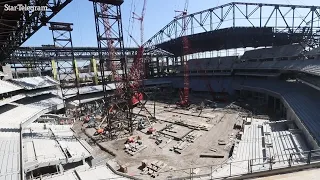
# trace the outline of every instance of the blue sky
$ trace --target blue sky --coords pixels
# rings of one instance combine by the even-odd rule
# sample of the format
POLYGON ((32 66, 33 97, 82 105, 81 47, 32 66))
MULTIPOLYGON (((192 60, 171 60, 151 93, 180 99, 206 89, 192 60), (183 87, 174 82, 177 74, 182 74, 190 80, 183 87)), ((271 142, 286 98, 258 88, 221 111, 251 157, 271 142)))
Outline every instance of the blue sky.
MULTIPOLYGON (((87 0, 74 0, 57 15, 51 21, 64 22, 70 22, 74 23, 74 30, 72 33, 74 46, 88 46, 92 47, 97 46, 95 29, 92 3, 87 0)), ((144 27, 145 31, 144 36, 145 41, 160 30, 163 27, 171 21, 175 15, 174 10, 183 10, 185 0, 147 0, 147 6, 144 27)), ((133 29, 132 35, 139 43, 140 39, 139 22, 136 20, 133 25, 129 27, 129 20, 132 16, 130 13, 132 7, 135 5, 135 13, 140 14, 142 8, 143 0, 125 0, 125 2, 122 6, 123 26, 126 29, 133 29)), ((210 8, 231 2, 238 1, 236 0, 232 1, 228 0, 189 0, 189 5, 188 12, 192 13, 210 8)), ((22 46, 40 46, 43 44, 53 44, 52 36, 51 33, 47 27, 43 27, 25 43, 22 46)), ((245 0, 239 2, 279 3, 286 4, 316 5, 320 6, 320 0, 245 0)), ((124 31, 124 40, 125 46, 135 46, 134 42, 128 40, 126 31, 124 31)))

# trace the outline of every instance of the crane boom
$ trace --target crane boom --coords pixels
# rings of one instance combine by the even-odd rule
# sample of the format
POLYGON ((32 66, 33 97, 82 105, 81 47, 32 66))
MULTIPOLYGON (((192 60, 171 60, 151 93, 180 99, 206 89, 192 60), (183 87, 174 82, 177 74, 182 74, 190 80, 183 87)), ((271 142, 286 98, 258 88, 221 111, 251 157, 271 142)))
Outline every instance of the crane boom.
POLYGON ((184 11, 187 12, 189 3, 189 0, 185 0, 185 4, 184 11))
POLYGON ((131 17, 140 21, 140 42, 141 42, 140 46, 142 46, 144 42, 144 19, 145 15, 146 7, 147 0, 144 0, 143 6, 141 14, 141 16, 137 15, 134 11, 133 13, 133 17, 131 17))
POLYGON ((132 67, 130 68, 129 75, 130 80, 133 80, 131 87, 134 92, 134 96, 132 98, 132 102, 134 105, 139 103, 142 99, 143 101, 143 95, 140 91, 139 93, 139 88, 141 85, 142 81, 144 77, 144 66, 143 68, 144 62, 143 56, 144 52, 143 42, 144 30, 144 20, 146 8, 146 4, 147 0, 144 0, 141 16, 137 15, 134 11, 133 13, 133 17, 131 17, 140 21, 140 44, 138 49, 137 54, 134 59, 132 67))

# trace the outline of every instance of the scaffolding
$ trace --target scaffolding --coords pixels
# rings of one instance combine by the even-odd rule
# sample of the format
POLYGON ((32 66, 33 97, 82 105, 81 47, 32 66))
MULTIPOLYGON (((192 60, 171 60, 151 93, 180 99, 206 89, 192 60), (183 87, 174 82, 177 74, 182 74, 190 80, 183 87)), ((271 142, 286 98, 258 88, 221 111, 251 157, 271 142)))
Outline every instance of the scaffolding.
POLYGON ((133 108, 131 101, 132 93, 131 91, 127 73, 127 63, 125 57, 125 50, 123 40, 123 34, 121 16, 121 11, 120 7, 123 1, 93 0, 89 0, 93 3, 96 31, 98 46, 98 53, 102 83, 104 95, 104 109, 106 117, 105 120, 107 125, 104 129, 108 138, 112 139, 121 136, 122 132, 131 134, 133 130, 132 112, 133 108), (113 94, 109 93, 108 88, 110 83, 115 83, 115 91, 113 94), (107 51, 107 56, 106 60, 103 56, 103 52, 107 51), (118 53, 116 53, 116 49, 118 49, 118 53))
POLYGON ((53 77, 60 81, 60 86, 65 109, 67 115, 72 106, 77 107, 75 112, 74 117, 78 119, 80 117, 81 105, 79 89, 80 85, 79 77, 79 73, 76 60, 74 57, 72 39, 71 33, 73 29, 72 23, 51 22, 49 28, 52 32, 53 39, 55 51, 56 62, 53 58, 52 65, 53 77), (70 59, 62 59, 58 57, 63 56, 63 52, 64 48, 71 48, 70 54, 71 53, 70 59))

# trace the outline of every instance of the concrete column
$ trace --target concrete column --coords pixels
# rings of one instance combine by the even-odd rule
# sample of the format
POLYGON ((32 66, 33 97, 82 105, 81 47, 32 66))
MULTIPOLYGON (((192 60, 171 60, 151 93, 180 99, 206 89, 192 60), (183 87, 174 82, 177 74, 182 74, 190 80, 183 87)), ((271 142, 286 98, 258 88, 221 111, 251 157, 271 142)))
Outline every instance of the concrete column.
POLYGON ((75 77, 76 87, 78 82, 79 83, 80 83, 80 79, 79 72, 76 59, 73 59, 72 64, 75 77))
POLYGON ((37 68, 39 68, 39 75, 42 76, 42 70, 46 69, 43 67, 45 66, 43 62, 41 61, 39 66, 41 66, 37 68))
MULTIPOLYGON (((168 74, 169 72, 169 59, 170 58, 166 57, 166 70, 168 74)), ((173 65, 173 62, 172 63, 173 65)))
POLYGON ((64 172, 64 168, 63 168, 62 164, 59 164, 59 170, 61 174, 64 172))
POLYGON ((26 65, 27 67, 27 71, 30 78, 31 76, 31 72, 32 68, 30 63, 27 63, 26 65))
POLYGON ((91 68, 90 72, 93 72, 94 75, 93 75, 92 79, 95 85, 98 85, 98 76, 97 65, 96 61, 94 57, 92 57, 90 61, 90 66, 88 67, 91 67, 90 70, 91 68))
POLYGON ((51 66, 53 79, 58 80, 58 75, 57 77, 58 74, 56 62, 53 58, 51 61, 51 66))
POLYGON ((156 59, 156 66, 157 74, 159 77, 160 73, 160 69, 159 56, 157 56, 156 59))
POLYGON ((174 60, 174 66, 177 66, 178 64, 178 57, 175 57, 174 60))

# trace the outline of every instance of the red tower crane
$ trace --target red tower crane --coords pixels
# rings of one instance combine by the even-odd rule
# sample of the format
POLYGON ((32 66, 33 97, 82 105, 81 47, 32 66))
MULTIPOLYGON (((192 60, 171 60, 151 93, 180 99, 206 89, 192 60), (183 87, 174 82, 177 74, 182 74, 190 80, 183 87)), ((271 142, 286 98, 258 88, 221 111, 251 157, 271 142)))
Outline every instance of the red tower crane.
POLYGON ((187 0, 185 2, 185 6, 183 11, 176 11, 174 12, 179 12, 180 14, 174 18, 178 18, 182 17, 182 42, 183 46, 182 51, 181 62, 183 66, 184 72, 184 87, 182 92, 180 92, 180 102, 177 102, 177 105, 183 107, 187 107, 190 105, 189 100, 189 70, 188 66, 187 59, 186 55, 190 52, 188 39, 186 35, 187 29, 187 25, 186 20, 187 12, 189 1, 187 0))
MULTIPOLYGON (((133 94, 132 101, 133 105, 137 104, 143 100, 143 95, 144 94, 139 91, 139 87, 142 85, 144 77, 144 61, 143 57, 144 51, 143 43, 144 31, 144 20, 146 8, 146 4, 147 0, 144 0, 143 5, 142 11, 140 16, 133 12, 133 17, 131 17, 140 21, 140 46, 138 43, 138 49, 137 54, 134 59, 131 67, 129 71, 129 79, 133 81, 131 84, 131 87, 134 92, 133 94)), ((134 38, 130 35, 131 38, 137 43, 134 38)))
MULTIPOLYGON (((144 0, 143 5, 142 11, 140 16, 133 12, 133 19, 137 19, 140 23, 140 46, 137 42, 130 34, 130 36, 133 40, 138 46, 139 47, 137 53, 137 54, 134 59, 132 67, 130 69, 129 73, 129 77, 132 82, 131 87, 134 92, 133 94, 132 101, 133 105, 139 104, 139 102, 142 106, 140 107, 143 108, 151 115, 151 114, 140 101, 144 99, 143 94, 140 89, 142 85, 145 73, 144 66, 145 62, 144 61, 144 49, 143 45, 144 41, 144 20, 147 0, 144 0)), ((151 133, 155 131, 155 128, 153 128, 153 124, 150 121, 147 114, 146 115, 146 119, 149 123, 150 127, 147 132, 151 133)))

